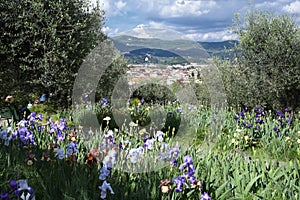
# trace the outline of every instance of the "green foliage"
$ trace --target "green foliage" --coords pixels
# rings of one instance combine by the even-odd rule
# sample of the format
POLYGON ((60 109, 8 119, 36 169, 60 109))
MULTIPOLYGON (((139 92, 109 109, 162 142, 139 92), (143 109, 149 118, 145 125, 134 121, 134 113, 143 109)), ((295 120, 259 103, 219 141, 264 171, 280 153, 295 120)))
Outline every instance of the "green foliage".
POLYGON ((45 1, 41 0, 27 0, 23 1, 1 1, 0 28, 0 72, 1 94, 15 94, 15 96, 27 96, 31 93, 38 94, 44 93, 51 94, 54 101, 62 106, 67 106, 70 102, 71 93, 76 74, 83 60, 90 50, 95 47, 98 43, 104 39, 101 29, 103 22, 103 13, 99 7, 91 8, 90 4, 82 0, 45 1))
POLYGON ((30 111, 33 112, 44 114, 48 113, 49 115, 54 114, 56 113, 56 109, 53 106, 46 103, 42 104, 34 105, 33 106, 31 109, 30 107, 30 111))
POLYGON ((136 90, 134 91, 132 96, 140 99, 144 98, 145 102, 151 103, 155 103, 164 104, 170 101, 175 101, 176 99, 175 95, 174 95, 173 91, 170 91, 170 89, 159 84, 152 83, 150 84, 144 85, 140 87, 136 90))
POLYGON ((242 103, 247 103, 251 105, 265 105, 271 109, 288 107, 293 110, 299 109, 299 101, 296 100, 300 98, 300 68, 299 64, 300 56, 300 40, 299 33, 300 29, 292 18, 286 15, 275 15, 271 13, 258 11, 247 13, 244 24, 236 17, 234 24, 234 31, 238 34, 240 42, 236 47, 238 55, 237 59, 232 62, 217 62, 222 72, 226 90, 228 92, 227 96, 231 105, 238 105, 242 103))
POLYGON ((97 102, 103 97, 107 97, 107 98, 111 97, 115 86, 121 77, 124 76, 127 71, 127 65, 125 59, 121 56, 113 61, 113 63, 106 68, 104 73, 100 80, 99 80, 97 89, 96 90, 96 97, 95 101, 97 102))
POLYGON ((237 153, 226 153, 210 154, 204 158, 200 165, 201 165, 201 177, 205 177, 206 183, 205 181, 204 191, 207 191, 208 187, 212 189, 208 192, 212 195, 212 199, 287 199, 298 199, 298 184, 296 179, 299 177, 299 161, 292 161, 289 163, 282 164, 277 161, 261 160, 253 160, 246 156, 244 157, 237 153), (285 190, 287 193, 283 194, 285 190))

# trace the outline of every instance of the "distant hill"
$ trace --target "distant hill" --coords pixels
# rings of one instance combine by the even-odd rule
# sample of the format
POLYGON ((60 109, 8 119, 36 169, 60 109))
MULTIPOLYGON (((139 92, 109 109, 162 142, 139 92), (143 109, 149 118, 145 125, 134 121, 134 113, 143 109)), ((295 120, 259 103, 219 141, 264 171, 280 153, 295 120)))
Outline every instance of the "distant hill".
POLYGON ((204 49, 209 50, 216 51, 220 50, 224 50, 224 48, 231 49, 235 46, 234 45, 238 43, 238 41, 234 40, 227 40, 229 41, 213 42, 198 42, 204 49))
POLYGON ((226 58, 232 59, 234 57, 234 53, 232 52, 233 48, 237 43, 238 45, 238 41, 234 40, 226 40, 228 41, 214 42, 198 42, 210 55, 211 56, 217 56, 223 58, 223 59, 226 58))
POLYGON ((116 48, 128 59, 130 63, 141 63, 145 62, 145 58, 150 59, 150 62, 154 63, 173 64, 182 64, 190 62, 205 62, 206 59, 213 56, 218 56, 224 58, 233 56, 230 52, 230 48, 231 50, 238 41, 209 42, 196 42, 188 40, 166 40, 146 38, 138 38, 130 36, 123 35, 112 38, 112 42, 113 41, 116 48))

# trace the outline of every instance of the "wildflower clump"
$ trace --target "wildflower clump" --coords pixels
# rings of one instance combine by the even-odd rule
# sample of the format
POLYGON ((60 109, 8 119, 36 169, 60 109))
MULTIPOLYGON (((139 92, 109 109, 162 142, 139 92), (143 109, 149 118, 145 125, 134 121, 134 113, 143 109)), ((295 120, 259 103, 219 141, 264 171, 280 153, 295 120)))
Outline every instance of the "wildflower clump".
MULTIPOLYGON (((159 187, 159 188, 164 195, 173 189, 174 189, 175 192, 184 196, 184 198, 195 198, 201 194, 202 187, 202 183, 201 180, 197 179, 195 175, 196 172, 194 167, 194 163, 191 155, 186 155, 183 160, 183 162, 177 169, 182 173, 178 176, 173 178, 172 182, 168 179, 161 180, 159 187), (188 195, 190 196, 185 196, 188 195)), ((206 192, 201 195, 200 199, 203 200, 210 200, 210 198, 206 192)))

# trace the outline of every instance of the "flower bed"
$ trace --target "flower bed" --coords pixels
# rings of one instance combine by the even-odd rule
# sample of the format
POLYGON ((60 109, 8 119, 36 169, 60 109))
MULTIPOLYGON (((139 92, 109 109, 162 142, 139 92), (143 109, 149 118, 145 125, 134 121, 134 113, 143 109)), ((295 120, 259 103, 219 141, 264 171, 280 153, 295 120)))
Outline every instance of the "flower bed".
MULTIPOLYGON (((43 118, 41 114, 32 113, 27 120, 20 121, 17 125, 10 127, 2 127, 0 134, 0 154, 1 164, 0 199, 68 199, 231 199, 235 198, 246 199, 299 199, 299 190, 300 126, 299 119, 289 111, 272 113, 265 111, 261 106, 251 109, 247 107, 238 112, 226 111, 224 121, 220 130, 213 143, 202 137, 210 133, 210 127, 217 123, 221 112, 204 108, 198 109, 196 116, 189 107, 182 107, 180 116, 192 124, 199 122, 195 130, 188 134, 189 141, 181 134, 173 136, 164 131, 152 127, 144 128, 133 122, 129 125, 112 129, 109 125, 112 119, 106 115, 102 119, 107 126, 96 130, 78 126, 69 127, 66 118, 61 118, 57 120, 43 118)), ((164 107, 167 115, 173 114, 169 110, 178 111, 178 106, 168 105, 164 107)), ((139 109, 133 106, 128 109, 142 110, 148 109, 147 105, 138 105, 139 109)), ((175 124, 178 128, 181 124, 175 124)))

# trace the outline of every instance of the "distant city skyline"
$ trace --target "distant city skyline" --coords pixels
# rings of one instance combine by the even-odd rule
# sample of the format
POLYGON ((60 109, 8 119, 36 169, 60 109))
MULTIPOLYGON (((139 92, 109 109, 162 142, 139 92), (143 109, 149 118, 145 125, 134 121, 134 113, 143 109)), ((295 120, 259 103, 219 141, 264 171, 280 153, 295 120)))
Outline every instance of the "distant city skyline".
MULTIPOLYGON (((178 37, 182 37, 197 41, 211 41, 209 42, 237 39, 229 30, 235 13, 239 13, 242 18, 247 11, 254 8, 271 11, 277 14, 287 14, 293 16, 297 23, 300 24, 300 0, 215 0, 139 0, 100 0, 100 6, 105 12, 106 21, 103 31, 111 37, 123 34, 128 34, 137 37, 144 37, 146 38, 168 36, 167 34, 161 34, 163 30, 170 30, 178 33, 178 37)), ((97 0, 91 0, 94 2, 97 0)))

